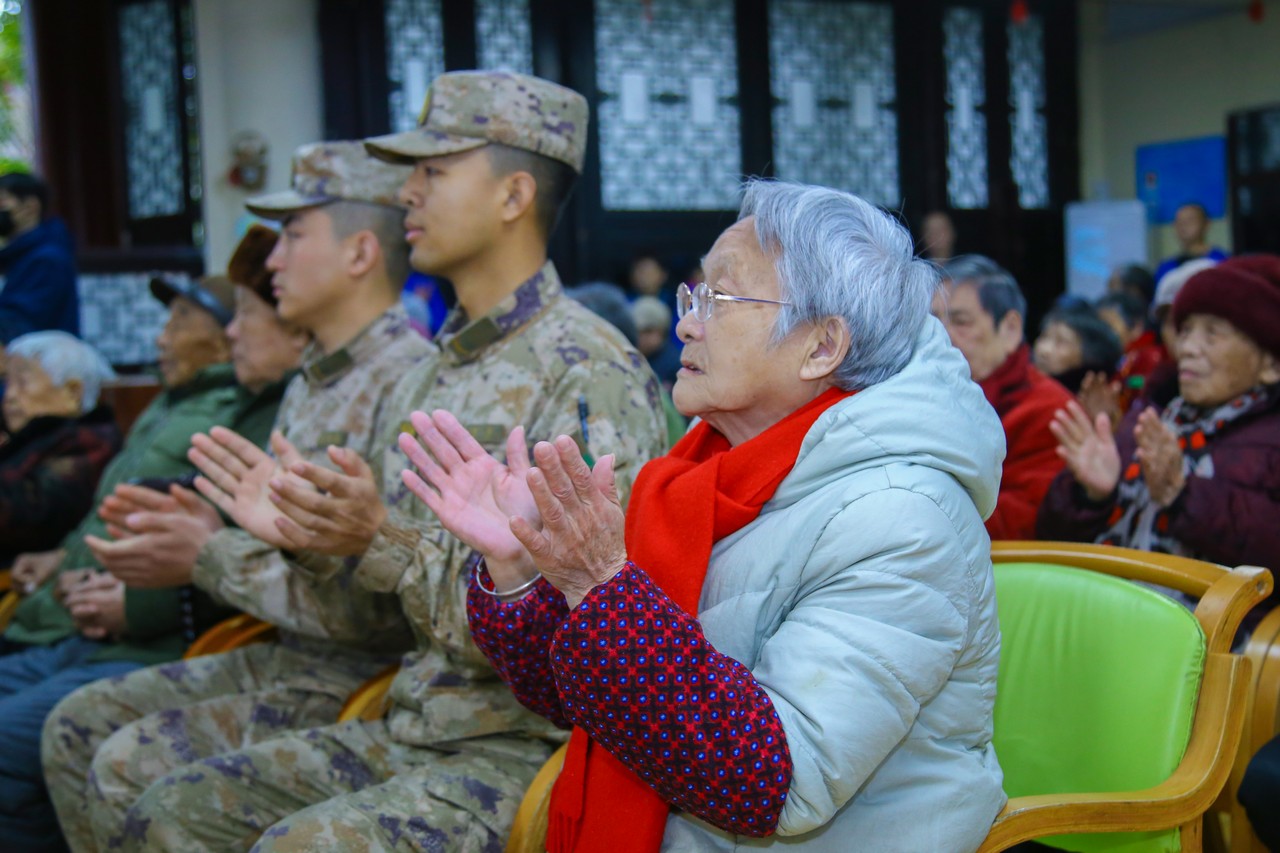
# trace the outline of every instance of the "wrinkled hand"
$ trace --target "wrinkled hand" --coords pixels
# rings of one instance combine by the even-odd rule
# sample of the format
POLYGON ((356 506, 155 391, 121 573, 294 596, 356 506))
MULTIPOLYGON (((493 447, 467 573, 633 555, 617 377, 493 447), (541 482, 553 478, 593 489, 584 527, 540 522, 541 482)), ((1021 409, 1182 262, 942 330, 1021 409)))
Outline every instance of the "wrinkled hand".
POLYGON ((1106 415, 1112 427, 1113 432, 1123 416, 1120 405, 1120 384, 1116 381, 1109 381, 1103 372, 1088 372, 1083 379, 1077 397, 1081 405, 1092 423, 1100 415, 1106 415))
POLYGON ((526 478, 531 465, 522 426, 517 426, 506 439, 506 466, 491 457, 451 413, 438 409, 429 416, 417 411, 409 416, 418 437, 403 432, 398 443, 420 475, 409 469, 402 473, 403 483, 437 515, 446 529, 470 547, 484 555, 489 574, 498 590, 516 588, 533 576, 536 570, 531 557, 511 530, 510 517, 521 516, 540 528, 541 520, 526 478))
POLYGON ((123 536, 112 534, 116 542, 86 535, 85 542, 104 568, 129 586, 139 588, 166 588, 190 584, 197 556, 214 533, 223 528, 222 519, 212 507, 190 491, 174 485, 170 496, 179 510, 172 512, 134 512, 124 518, 123 536))
POLYGON ((1147 409, 1139 415, 1134 435, 1138 445, 1136 456, 1142 468, 1143 476, 1154 502, 1163 507, 1167 507, 1175 501, 1185 486, 1184 457, 1176 436, 1162 421, 1153 409, 1147 409))
POLYGON ((29 595, 46 582, 57 570, 65 554, 65 549, 55 549, 50 551, 25 553, 18 556, 11 567, 11 584, 13 589, 24 595, 29 595))
POLYGON ((599 459, 594 469, 588 468, 574 440, 562 434, 554 443, 540 442, 534 448, 535 469, 528 471, 526 480, 542 520, 543 529, 537 531, 529 519, 518 517, 511 519, 511 531, 530 554, 539 571, 565 596, 570 608, 575 608, 592 588, 606 582, 625 567, 627 557, 624 539, 624 516, 614 479, 612 454, 599 459))
POLYGON ((124 603, 125 599, 125 584, 110 575, 99 573, 93 574, 68 592, 65 602, 77 629, 87 638, 95 640, 117 637, 124 633, 126 627, 124 603))
POLYGON ((275 520, 276 534, 288 544, 281 546, 293 550, 307 550, 335 556, 361 555, 365 552, 388 515, 371 467, 351 449, 330 446, 327 451, 329 458, 341 470, 335 471, 302 460, 301 455, 277 432, 272 438, 273 449, 281 460, 287 460, 286 471, 271 477, 268 484, 270 490, 269 499, 280 514, 275 520))
POLYGON ((122 539, 132 535, 127 520, 130 516, 142 513, 168 514, 175 513, 189 514, 198 518, 212 530, 218 530, 225 526, 217 510, 210 502, 200 499, 196 493, 175 483, 165 492, 138 485, 123 483, 116 487, 111 495, 107 496, 99 507, 98 516, 107 523, 108 533, 115 539, 122 539))
MULTIPOLYGON (((215 426, 208 435, 198 434, 193 436, 188 458, 204 474, 195 480, 195 487, 201 494, 235 521, 237 525, 259 539, 278 548, 293 548, 293 543, 281 533, 278 522, 285 517, 270 497, 272 479, 293 479, 284 469, 303 460, 298 452, 273 458, 259 447, 230 430, 215 426)), ((283 437, 277 432, 272 435, 273 446, 283 437)))
POLYGON ((58 574, 56 579, 53 593, 55 600, 64 604, 69 593, 76 587, 98 573, 94 569, 86 568, 77 569, 64 571, 58 574))
POLYGON ((1090 500, 1099 501, 1109 496, 1118 484, 1121 472, 1121 462, 1118 449, 1113 436, 1110 422, 1105 414, 1099 414, 1092 421, 1078 402, 1070 401, 1066 408, 1058 411, 1050 423, 1049 429, 1059 443, 1057 453, 1065 462, 1090 500))
POLYGON ((112 493, 104 498, 98 509, 98 517, 105 522, 113 538, 123 538, 129 535, 125 519, 131 514, 141 512, 179 512, 178 502, 169 493, 142 486, 125 483, 121 483, 115 487, 112 493))

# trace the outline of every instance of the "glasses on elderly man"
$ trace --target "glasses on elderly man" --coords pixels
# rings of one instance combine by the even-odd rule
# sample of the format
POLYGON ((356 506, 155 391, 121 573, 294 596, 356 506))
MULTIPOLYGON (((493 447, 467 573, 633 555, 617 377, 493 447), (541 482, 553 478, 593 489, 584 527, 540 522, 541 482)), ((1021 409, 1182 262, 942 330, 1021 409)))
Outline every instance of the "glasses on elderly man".
POLYGON ((742 302, 781 305, 788 305, 792 303, 783 301, 737 296, 713 290, 706 282, 701 282, 691 290, 685 282, 680 285, 677 292, 677 315, 680 320, 691 311, 697 321, 705 323, 710 319, 715 302, 742 302))

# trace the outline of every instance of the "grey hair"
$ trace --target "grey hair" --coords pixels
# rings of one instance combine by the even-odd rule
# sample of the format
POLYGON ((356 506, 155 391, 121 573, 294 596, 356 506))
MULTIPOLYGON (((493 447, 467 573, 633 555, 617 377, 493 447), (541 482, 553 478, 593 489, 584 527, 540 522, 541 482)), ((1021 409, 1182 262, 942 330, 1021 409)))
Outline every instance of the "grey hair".
POLYGON ((12 341, 7 348, 7 355, 29 360, 39 364, 55 386, 60 386, 77 379, 82 385, 81 412, 88 412, 97 405, 102 383, 116 378, 116 374, 104 357, 93 347, 70 334, 59 331, 41 331, 23 335, 12 341))
POLYGON ((655 297, 645 295, 637 297, 630 307, 638 331, 646 331, 660 329, 665 331, 670 329, 672 325, 672 310, 664 303, 655 297))
POLYGON ((975 286, 982 309, 991 316, 994 323, 999 324, 1010 311, 1016 311, 1024 321, 1027 315, 1026 299, 1014 277, 994 260, 982 255, 971 254, 960 256, 948 262, 943 268, 943 279, 958 285, 970 285, 975 286))
POLYGON ((906 227, 858 196, 826 188, 769 180, 751 180, 746 186, 739 219, 755 216, 754 229, 761 246, 773 258, 783 300, 790 303, 780 309, 773 332, 773 341, 778 344, 800 326, 836 316, 846 324, 852 341, 849 352, 833 374, 834 384, 845 390, 857 390, 877 384, 902 371, 912 354, 916 337, 929 312, 931 299, 939 283, 935 265, 915 257, 912 237, 906 227))

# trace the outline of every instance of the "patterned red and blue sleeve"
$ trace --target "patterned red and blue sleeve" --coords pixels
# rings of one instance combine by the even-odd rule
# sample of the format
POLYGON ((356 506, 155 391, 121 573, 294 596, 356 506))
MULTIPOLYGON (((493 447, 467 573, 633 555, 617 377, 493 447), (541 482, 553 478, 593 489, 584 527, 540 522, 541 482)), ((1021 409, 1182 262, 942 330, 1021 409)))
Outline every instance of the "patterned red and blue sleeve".
POLYGON ((705 638, 699 622, 669 599, 644 571, 631 564, 608 582, 593 589, 555 632, 551 662, 564 714, 646 782, 668 803, 735 834, 761 837, 775 830, 791 783, 792 764, 781 721, 767 693, 743 664, 716 651, 705 638))
POLYGON ((468 620, 474 641, 521 704, 560 727, 568 729, 571 725, 565 716, 551 670, 550 655, 553 633, 569 611, 564 596, 544 579, 539 579, 527 596, 511 601, 504 601, 485 592, 478 585, 478 579, 492 588, 492 581, 482 564, 476 568, 480 558, 476 554, 467 563, 469 582, 467 605, 468 620))

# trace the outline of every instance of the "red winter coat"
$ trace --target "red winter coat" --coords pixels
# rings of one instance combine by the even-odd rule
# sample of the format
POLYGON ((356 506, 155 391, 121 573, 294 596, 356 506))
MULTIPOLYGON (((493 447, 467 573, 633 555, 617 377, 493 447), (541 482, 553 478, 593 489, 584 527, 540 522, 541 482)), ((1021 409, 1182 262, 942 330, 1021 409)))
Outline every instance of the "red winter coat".
POLYGON ((1057 442, 1048 427, 1055 413, 1066 406, 1073 396, 1060 384, 1031 365, 1029 347, 1024 343, 994 372, 979 384, 987 398, 998 414, 1004 428, 1007 448, 996 509, 985 525, 992 540, 1034 539, 1037 513, 1053 479, 1064 468, 1064 461, 1056 454, 1057 442))

